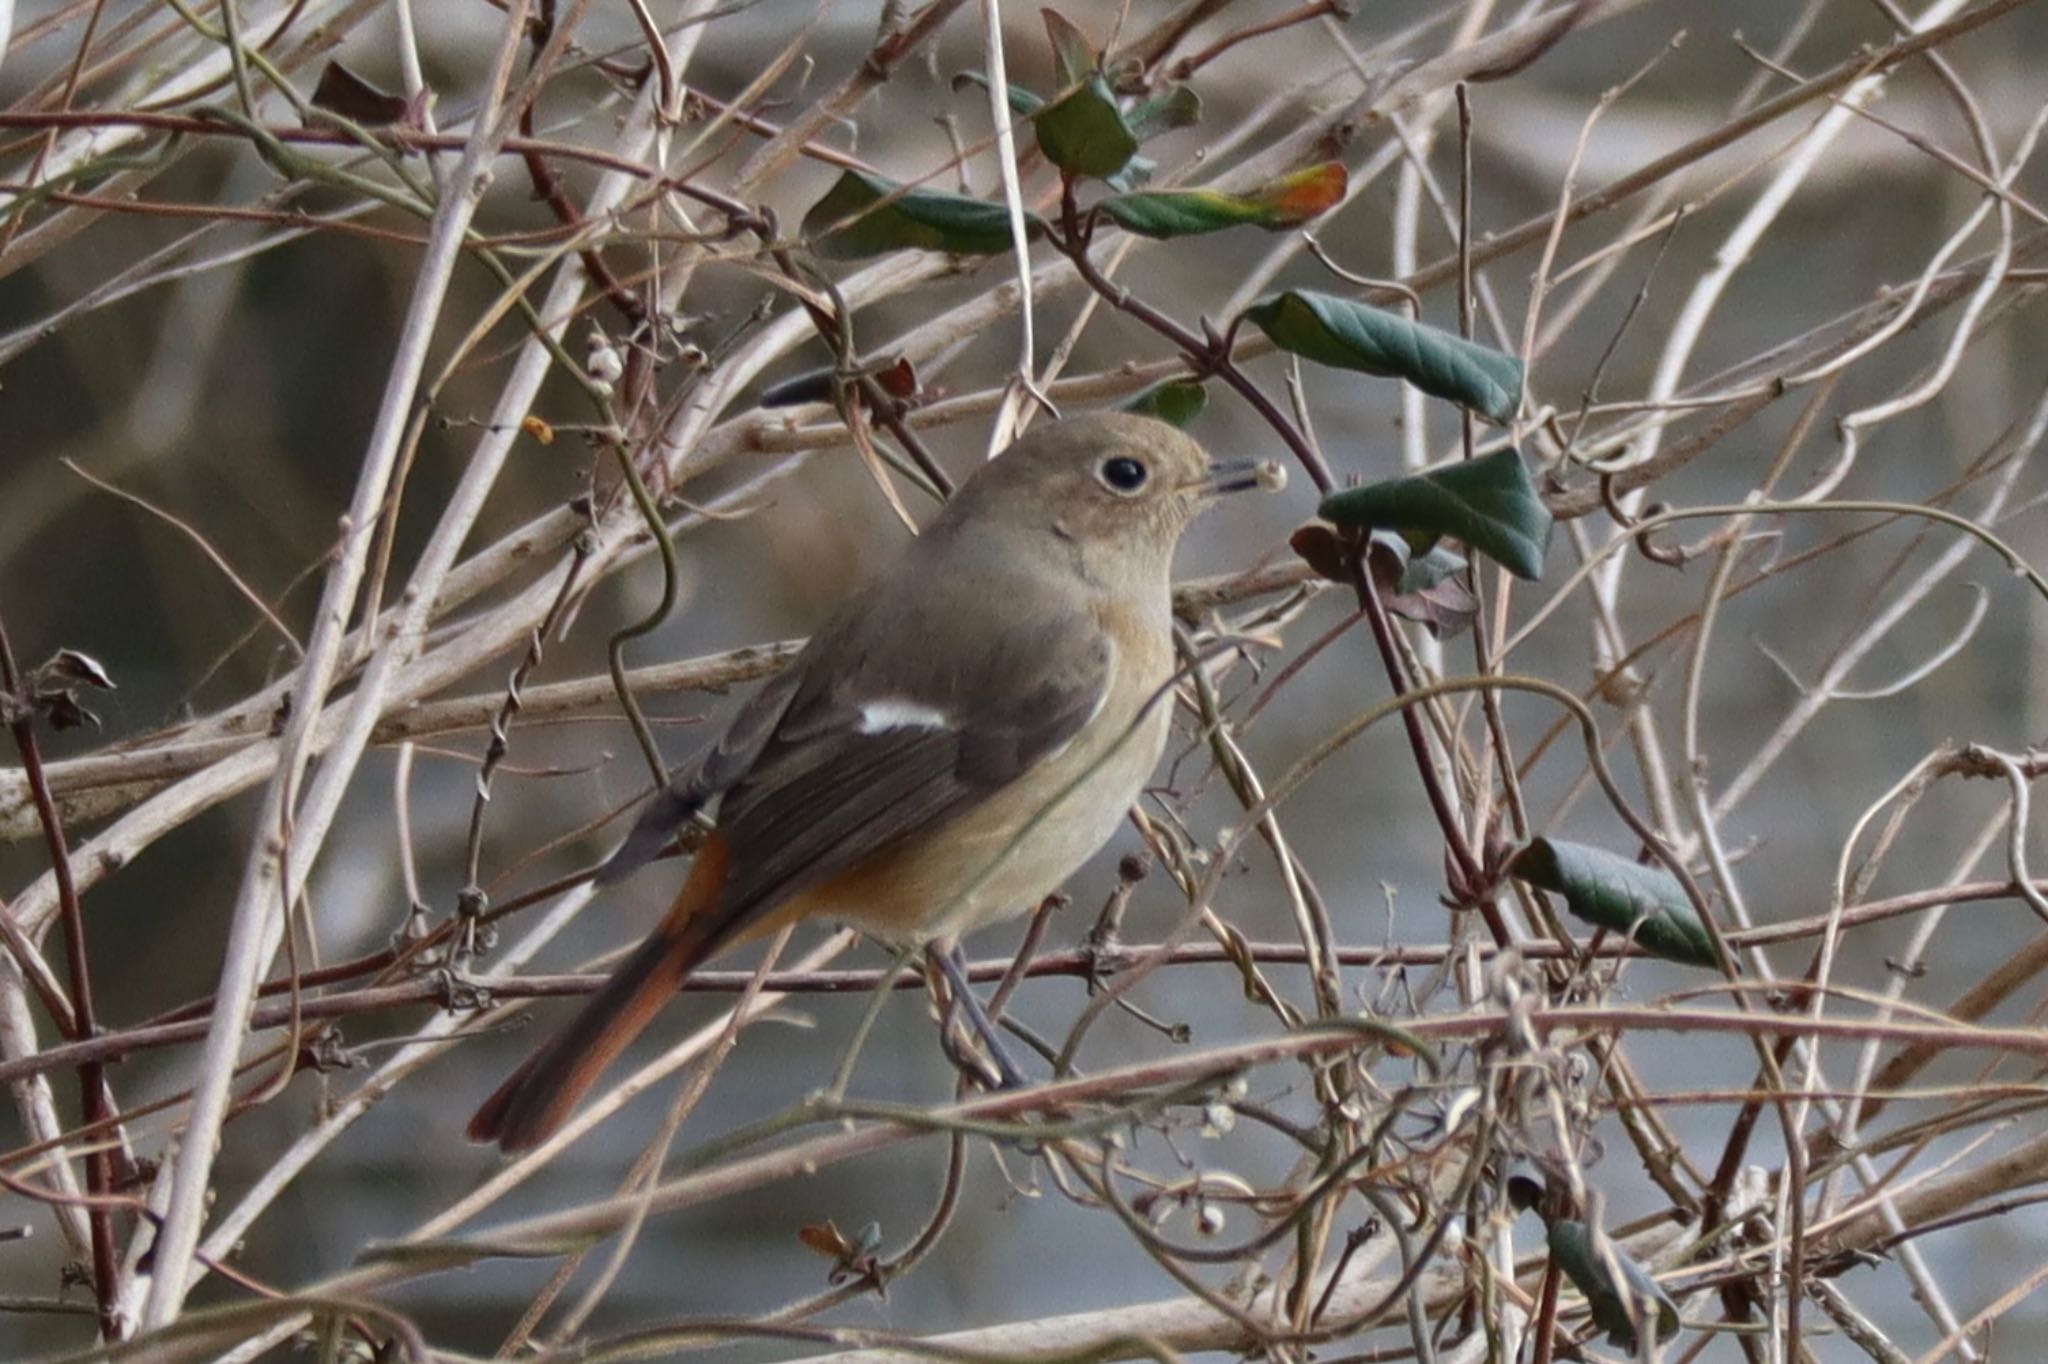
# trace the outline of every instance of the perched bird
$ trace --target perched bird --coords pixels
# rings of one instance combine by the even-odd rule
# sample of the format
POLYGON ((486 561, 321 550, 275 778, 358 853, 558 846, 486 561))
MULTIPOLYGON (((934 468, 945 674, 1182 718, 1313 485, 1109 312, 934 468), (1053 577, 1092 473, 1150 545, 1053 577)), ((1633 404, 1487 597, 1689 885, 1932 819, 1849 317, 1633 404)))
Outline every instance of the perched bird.
MULTIPOLYGON (((716 822, 665 919, 560 1032, 540 1046, 474 1114, 468 1136, 513 1152, 542 1142, 698 965, 720 949, 808 919, 848 922, 888 942, 952 945, 964 933, 1033 907, 1106 842, 1154 769, 1168 733, 1174 660, 1169 567, 1179 536, 1215 494, 1280 483, 1274 464, 1214 463, 1177 428, 1137 415, 1100 412, 1042 425, 978 470, 888 569, 844 600, 788 669, 744 704, 718 742, 656 799, 600 878, 610 881, 653 858, 715 798, 716 822)), ((1016 1078, 950 955, 933 952, 1011 1082, 1016 1078)))

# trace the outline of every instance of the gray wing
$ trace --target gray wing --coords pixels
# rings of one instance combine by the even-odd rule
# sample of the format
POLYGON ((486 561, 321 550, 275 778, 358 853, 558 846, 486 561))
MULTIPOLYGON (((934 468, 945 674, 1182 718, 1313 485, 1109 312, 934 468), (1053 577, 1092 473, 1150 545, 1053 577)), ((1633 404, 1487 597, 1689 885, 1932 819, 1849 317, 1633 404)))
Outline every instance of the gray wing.
POLYGON ((767 683, 742 706, 718 741, 664 787, 641 814, 626 839, 600 869, 595 880, 599 886, 612 884, 659 857, 672 845, 678 832, 718 795, 733 785, 746 771, 769 738, 802 682, 807 653, 800 655, 785 672, 767 683))
POLYGON ((1100 706, 1114 669, 1114 648, 1091 617, 1079 613, 1033 624, 1009 624, 992 639, 978 631, 972 656, 950 657, 940 641, 959 635, 900 615, 881 631, 870 618, 821 635, 788 670, 746 703, 717 744, 654 801, 598 878, 608 884, 661 854, 684 823, 722 794, 716 826, 730 848, 730 870, 719 906, 720 932, 732 932, 783 899, 829 880, 912 832, 939 827, 994 794, 1076 735, 1100 706), (891 638, 904 647, 889 655, 865 654, 847 646, 856 639, 891 638))
POLYGON ((1009 628, 995 642, 981 636, 978 656, 950 660, 925 647, 912 658, 865 659, 844 675, 798 689, 743 777, 725 794, 717 821, 733 858, 719 914, 732 931, 787 897, 832 879, 908 835, 939 828, 1002 789, 1074 737, 1097 711, 1110 684, 1115 655, 1107 636, 1086 616, 1030 628, 1009 628), (892 717, 915 722, 884 725, 892 717))

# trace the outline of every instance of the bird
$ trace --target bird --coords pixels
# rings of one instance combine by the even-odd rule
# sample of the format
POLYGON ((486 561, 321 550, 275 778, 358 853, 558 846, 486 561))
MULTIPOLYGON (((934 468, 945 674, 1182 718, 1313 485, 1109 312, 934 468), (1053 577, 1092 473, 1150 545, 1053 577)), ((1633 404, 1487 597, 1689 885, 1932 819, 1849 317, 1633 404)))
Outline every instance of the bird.
POLYGON ((474 1113, 467 1136, 514 1154, 543 1142, 698 966, 720 950, 814 919, 850 924, 887 943, 928 948, 995 1057, 1005 1083, 1020 1083, 957 966, 960 936, 1036 906, 1107 841, 1152 774, 1168 736, 1175 665, 1170 568, 1181 533, 1218 495, 1285 482, 1273 461, 1214 461, 1177 426, 1128 412, 1104 410, 1041 424, 975 470, 888 567, 841 600, 788 668, 739 708, 720 737, 663 788, 597 878, 606 885, 656 858, 716 803, 715 820, 667 914, 560 1031, 542 1043, 474 1113))

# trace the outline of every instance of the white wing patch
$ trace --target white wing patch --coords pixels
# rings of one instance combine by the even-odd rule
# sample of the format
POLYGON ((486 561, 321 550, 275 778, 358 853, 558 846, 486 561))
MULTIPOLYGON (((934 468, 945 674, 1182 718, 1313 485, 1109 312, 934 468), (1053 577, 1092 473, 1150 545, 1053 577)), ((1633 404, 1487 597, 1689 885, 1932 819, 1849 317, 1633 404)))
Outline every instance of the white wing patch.
POLYGON ((871 734, 904 729, 938 730, 952 728, 954 723, 945 712, 933 707, 901 698, 885 698, 866 703, 860 707, 860 717, 857 728, 860 733, 871 734))

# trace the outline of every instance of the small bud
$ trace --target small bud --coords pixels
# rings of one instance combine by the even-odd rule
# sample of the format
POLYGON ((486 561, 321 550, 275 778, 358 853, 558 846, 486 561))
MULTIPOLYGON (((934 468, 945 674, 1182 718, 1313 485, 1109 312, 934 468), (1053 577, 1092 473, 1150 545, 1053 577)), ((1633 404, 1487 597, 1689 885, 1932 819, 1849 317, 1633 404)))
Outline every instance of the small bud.
POLYGON ((594 384, 605 386, 606 391, 624 375, 624 365, 622 357, 602 330, 592 329, 585 357, 586 373, 594 384))

